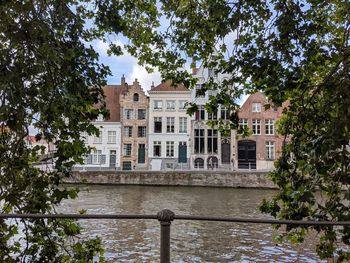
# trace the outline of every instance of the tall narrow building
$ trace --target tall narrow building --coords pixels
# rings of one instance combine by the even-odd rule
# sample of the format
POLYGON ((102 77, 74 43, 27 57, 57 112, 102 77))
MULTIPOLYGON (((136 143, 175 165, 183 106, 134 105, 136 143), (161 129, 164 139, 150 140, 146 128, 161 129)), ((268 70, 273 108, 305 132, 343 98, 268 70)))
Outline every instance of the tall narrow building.
POLYGON ((192 90, 191 97, 191 101, 197 104, 198 110, 192 118, 191 123, 191 159, 191 168, 196 170, 205 169, 224 169, 229 170, 234 168, 235 148, 235 131, 231 131, 230 135, 225 137, 220 133, 216 127, 211 127, 206 123, 210 120, 216 120, 221 118, 224 121, 229 119, 229 112, 224 108, 220 106, 217 111, 217 113, 209 114, 205 109, 205 105, 209 100, 210 96, 214 96, 219 92, 216 90, 209 90, 204 93, 200 92, 203 86, 211 77, 218 85, 230 76, 226 74, 216 73, 214 69, 206 68, 202 66, 199 68, 194 68, 192 72, 193 76, 197 79, 197 83, 196 88, 192 90))
POLYGON ((150 164, 149 168, 152 170, 186 170, 190 168, 189 161, 190 149, 189 145, 190 141, 190 117, 186 113, 186 105, 190 102, 191 92, 184 85, 178 85, 174 86, 170 80, 152 88, 149 92, 150 101, 149 118, 149 156, 150 164))
POLYGON ((122 127, 121 144, 122 148, 121 155, 121 165, 123 170, 144 170, 148 168, 148 147, 147 136, 149 98, 145 93, 136 78, 132 85, 125 84, 126 86, 126 91, 120 98, 121 119, 122 127))

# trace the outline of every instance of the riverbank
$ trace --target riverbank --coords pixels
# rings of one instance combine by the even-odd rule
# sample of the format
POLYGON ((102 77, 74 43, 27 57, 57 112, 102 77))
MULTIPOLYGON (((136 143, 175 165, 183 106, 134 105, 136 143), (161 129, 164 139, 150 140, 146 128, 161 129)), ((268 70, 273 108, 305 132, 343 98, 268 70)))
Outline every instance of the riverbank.
POLYGON ((64 183, 77 184, 82 184, 119 185, 141 185, 164 186, 191 186, 214 187, 243 188, 249 188, 276 189, 276 187, 268 177, 268 172, 252 171, 170 171, 88 171, 82 171, 80 172, 74 172, 72 178, 64 178, 64 183))

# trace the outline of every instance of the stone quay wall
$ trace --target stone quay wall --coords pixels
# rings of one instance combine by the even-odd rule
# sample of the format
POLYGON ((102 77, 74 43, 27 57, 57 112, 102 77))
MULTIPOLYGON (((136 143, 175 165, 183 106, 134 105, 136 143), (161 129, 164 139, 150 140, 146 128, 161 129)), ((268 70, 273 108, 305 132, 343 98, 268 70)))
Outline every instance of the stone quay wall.
POLYGON ((85 171, 81 172, 74 172, 72 177, 63 179, 64 183, 79 184, 95 184, 118 185, 139 185, 162 186, 190 186, 213 187, 249 188, 263 188, 274 189, 276 187, 269 178, 267 172, 251 171, 234 171, 230 172, 224 171, 168 171, 164 172, 160 171, 85 171))

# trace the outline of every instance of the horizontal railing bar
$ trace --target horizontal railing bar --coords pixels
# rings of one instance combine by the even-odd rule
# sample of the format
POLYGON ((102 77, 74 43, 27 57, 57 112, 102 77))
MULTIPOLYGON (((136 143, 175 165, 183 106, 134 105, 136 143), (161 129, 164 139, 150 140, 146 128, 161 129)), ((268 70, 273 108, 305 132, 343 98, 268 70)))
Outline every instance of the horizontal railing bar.
POLYGON ((206 221, 229 222, 241 223, 262 224, 272 224, 295 225, 339 225, 343 226, 346 225, 350 225, 350 221, 315 221, 293 220, 286 220, 268 219, 264 219, 242 218, 226 217, 204 216, 192 216, 180 215, 176 215, 175 214, 174 219, 181 220, 189 220, 206 221))
MULTIPOLYGON (((272 224, 295 225, 327 225, 350 226, 350 221, 315 221, 293 220, 287 220, 265 219, 243 218, 228 217, 206 216, 177 215, 175 215, 173 219, 180 220, 187 220, 208 221, 227 222, 240 223, 263 224, 272 224)), ((44 214, 8 214, 0 213, 0 218, 10 219, 11 218, 34 219, 42 218, 49 219, 158 219, 158 215, 139 215, 107 214, 44 214)))
POLYGON ((133 215, 109 214, 101 215, 103 214, 8 214, 0 213, 0 218, 7 218, 5 219, 13 218, 34 219, 42 218, 47 219, 157 219, 157 215, 133 215))

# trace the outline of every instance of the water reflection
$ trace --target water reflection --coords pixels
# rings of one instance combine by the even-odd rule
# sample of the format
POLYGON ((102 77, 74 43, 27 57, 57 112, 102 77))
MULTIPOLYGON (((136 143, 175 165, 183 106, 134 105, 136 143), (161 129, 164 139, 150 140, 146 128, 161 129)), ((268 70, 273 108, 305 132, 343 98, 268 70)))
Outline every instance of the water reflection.
MULTIPOLYGON (((107 214, 123 213, 128 214, 155 214, 163 208, 169 208, 177 214, 188 215, 201 215, 267 218, 256 209, 262 199, 272 195, 274 191, 266 190, 240 189, 209 188, 125 186, 81 186, 81 191, 77 200, 68 200, 60 207, 60 211, 74 213, 81 209, 87 209, 88 213, 107 214)), ((292 246, 288 244, 276 244, 272 238, 274 233, 271 227, 264 225, 241 224, 176 220, 172 223, 171 234, 171 254, 172 262, 312 262, 321 262, 312 251, 312 245, 308 243, 301 246, 292 246)), ((84 237, 99 236, 103 241, 108 259, 112 262, 159 262, 159 223, 155 220, 82 220, 81 223, 85 229, 84 237)))

